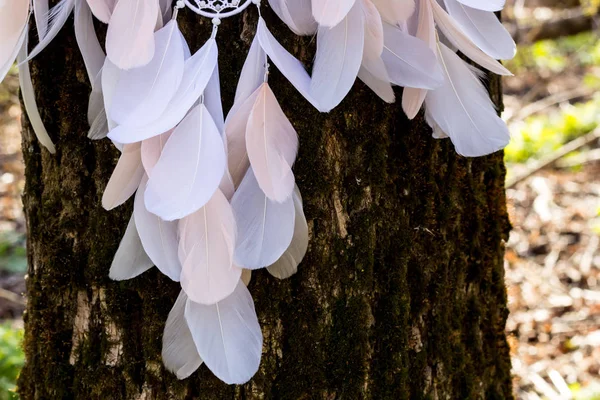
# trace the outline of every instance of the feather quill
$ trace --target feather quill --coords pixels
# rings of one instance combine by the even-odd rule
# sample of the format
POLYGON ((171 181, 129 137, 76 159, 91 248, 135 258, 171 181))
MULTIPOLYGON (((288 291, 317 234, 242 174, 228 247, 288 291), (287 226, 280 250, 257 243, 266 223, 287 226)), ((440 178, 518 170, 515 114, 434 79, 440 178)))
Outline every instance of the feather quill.
POLYGON ((281 108, 268 84, 264 83, 260 89, 254 105, 249 115, 246 131, 246 145, 250 164, 259 185, 268 198, 277 202, 283 202, 292 194, 295 180, 291 168, 295 160, 298 148, 298 138, 295 130, 281 108))
POLYGON ((232 199, 232 205, 238 229, 236 248, 234 258, 236 264, 246 269, 259 269, 270 265, 276 262, 288 248, 293 238, 295 213, 292 195, 281 204, 268 199, 258 185, 252 169, 249 169, 232 199))
POLYGON ((251 295, 243 283, 240 280, 234 292, 228 297, 222 301, 213 305, 202 305, 187 299, 184 314, 198 352, 208 368, 220 379, 228 384, 242 384, 246 382, 257 372, 260 362, 263 339, 251 295))
POLYGON ((135 219, 132 215, 129 222, 124 235, 115 254, 110 268, 109 277, 113 280, 119 281, 131 279, 138 276, 153 267, 153 263, 146 253, 142 245, 135 223, 135 219))
POLYGON ((205 106, 201 104, 194 108, 175 130, 167 142, 158 161, 151 174, 145 196, 146 207, 151 212, 167 220, 181 219, 199 209, 207 203, 216 191, 225 171, 226 160, 223 142, 217 127, 205 106))
POLYGON ((47 47, 50 42, 57 36, 71 14, 75 4, 75 0, 61 0, 58 4, 49 11, 49 26, 45 35, 29 54, 26 60, 27 61, 31 60, 47 47))
POLYGON ((34 16, 35 16, 36 29, 38 33, 38 37, 41 41, 47 33, 48 26, 49 6, 49 0, 34 0, 33 3, 34 16))

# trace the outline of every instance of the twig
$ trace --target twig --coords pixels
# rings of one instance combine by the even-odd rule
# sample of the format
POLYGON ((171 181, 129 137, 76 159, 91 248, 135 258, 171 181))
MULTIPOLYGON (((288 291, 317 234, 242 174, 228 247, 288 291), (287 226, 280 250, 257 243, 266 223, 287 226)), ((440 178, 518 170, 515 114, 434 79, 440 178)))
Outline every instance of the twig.
POLYGON ((10 291, 2 288, 0 288, 0 298, 7 300, 20 305, 26 305, 25 301, 21 296, 10 291))
POLYGON ((523 120, 530 116, 554 105, 575 99, 575 98, 586 97, 590 96, 595 93, 595 91, 585 87, 579 87, 565 92, 561 92, 551 95, 533 103, 529 104, 513 115, 510 116, 507 120, 508 123, 514 120, 523 120))
POLYGON ((580 148, 592 143, 600 138, 600 127, 591 132, 570 142, 569 142, 557 150, 545 157, 536 161, 523 173, 511 179, 507 180, 506 188, 511 188, 528 178, 537 172, 553 164, 570 153, 579 149, 580 148))

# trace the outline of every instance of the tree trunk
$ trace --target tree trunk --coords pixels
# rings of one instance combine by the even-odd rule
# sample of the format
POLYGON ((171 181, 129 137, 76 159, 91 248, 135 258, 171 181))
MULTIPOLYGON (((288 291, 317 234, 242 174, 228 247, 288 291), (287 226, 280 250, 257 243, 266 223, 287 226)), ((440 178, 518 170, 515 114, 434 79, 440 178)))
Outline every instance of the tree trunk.
MULTIPOLYGON (((40 148, 25 119, 23 137, 27 181, 24 196, 27 219, 29 263, 25 345, 27 361, 19 381, 19 394, 24 399, 512 399, 509 352, 504 333, 507 312, 503 265, 503 248, 509 228, 505 203, 503 154, 471 160, 457 156, 449 140, 434 141, 422 115, 409 123, 398 104, 386 105, 358 81, 347 99, 331 114, 318 114, 273 67, 271 84, 300 136, 300 151, 295 171, 304 201, 311 237, 309 251, 296 276, 278 282, 265 271, 255 272, 250 286, 265 339, 261 369, 247 385, 234 387, 219 382, 204 365, 190 378, 181 382, 163 368, 160 355, 162 331, 169 311, 180 288, 154 269, 133 280, 121 283, 109 281, 108 269, 132 210, 131 202, 110 213, 100 208, 101 195, 119 155, 108 139, 93 143, 87 139, 86 109, 89 86, 70 25, 31 65, 42 116, 58 148, 55 156, 40 148)), ((256 27, 256 11, 250 10, 241 17, 223 21, 219 34, 221 74, 225 107, 231 106, 237 78, 256 27)), ((287 49, 309 65, 314 51, 315 39, 294 37, 264 6, 267 23, 287 49)), ((184 10, 180 15, 182 30, 194 50, 210 36, 210 22, 184 10)), ((501 103, 499 79, 493 77, 490 86, 496 102, 501 103)))

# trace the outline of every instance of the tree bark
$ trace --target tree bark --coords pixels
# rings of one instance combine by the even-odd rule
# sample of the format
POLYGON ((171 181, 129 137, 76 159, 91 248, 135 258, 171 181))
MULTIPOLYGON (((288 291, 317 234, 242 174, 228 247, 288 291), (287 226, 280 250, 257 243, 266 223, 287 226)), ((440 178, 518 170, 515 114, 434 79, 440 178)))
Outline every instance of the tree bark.
MULTIPOLYGON (((422 115, 409 122, 398 104, 387 106, 358 81, 347 99, 330 114, 318 114, 273 67, 271 85, 300 136, 300 151, 295 171, 303 196, 311 236, 309 250, 296 275, 287 281, 278 281, 262 270, 254 274, 250 286, 265 339, 261 369, 248 384, 235 387, 220 383, 204 365, 190 378, 180 382, 162 366, 160 351, 165 319, 180 289, 154 269, 122 284, 108 280, 108 269, 132 210, 131 203, 109 213, 100 207, 101 195, 119 155, 108 139, 93 143, 87 139, 86 106, 90 89, 70 25, 31 65, 42 116, 58 148, 55 156, 40 148, 25 119, 23 137, 27 181, 23 198, 27 216, 29 265, 25 344, 27 362, 18 382, 21 399, 512 399, 509 352, 504 333, 507 312, 502 253, 509 229, 504 196, 505 170, 501 153, 473 160, 457 156, 449 140, 434 141, 422 115)), ((225 106, 231 105, 237 79, 256 26, 256 11, 250 10, 241 17, 223 21, 219 34, 221 76, 225 106)), ((286 48, 310 66, 315 39, 295 37, 263 6, 266 22, 286 48)), ((179 23, 194 50, 210 36, 209 22, 183 10, 179 23)), ((490 87, 495 102, 501 104, 500 80, 493 76, 490 87)))

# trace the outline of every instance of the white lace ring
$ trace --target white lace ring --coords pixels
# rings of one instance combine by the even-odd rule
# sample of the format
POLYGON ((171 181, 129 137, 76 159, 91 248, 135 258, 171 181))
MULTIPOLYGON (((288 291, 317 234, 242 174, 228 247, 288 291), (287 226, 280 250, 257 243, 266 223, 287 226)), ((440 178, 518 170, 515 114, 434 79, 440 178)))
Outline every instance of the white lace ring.
POLYGON ((253 3, 253 0, 184 0, 185 3, 191 10, 200 15, 209 18, 213 18, 221 19, 230 17, 238 14, 244 11, 249 5, 253 3))

